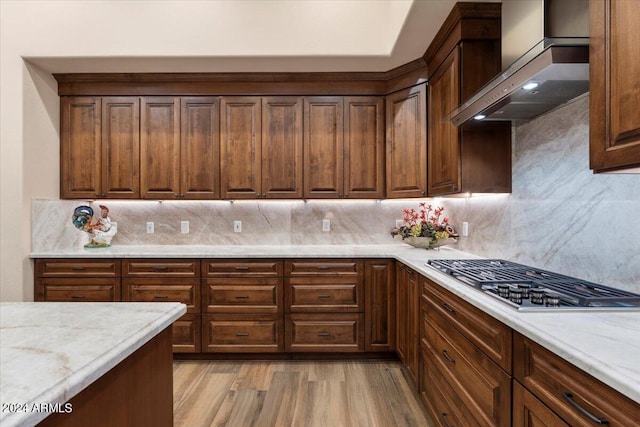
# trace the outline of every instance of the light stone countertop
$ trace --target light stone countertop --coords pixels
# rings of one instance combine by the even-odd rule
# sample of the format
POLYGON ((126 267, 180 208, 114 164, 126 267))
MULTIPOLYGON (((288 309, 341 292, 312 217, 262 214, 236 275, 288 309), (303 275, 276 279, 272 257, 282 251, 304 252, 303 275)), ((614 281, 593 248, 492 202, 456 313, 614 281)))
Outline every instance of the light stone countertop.
POLYGON ((9 302, 0 304, 0 400, 2 407, 0 414, 0 423, 3 427, 35 425, 47 417, 50 413, 34 411, 32 405, 65 403, 169 326, 186 311, 186 305, 179 303, 103 303, 9 302), (18 404, 11 409, 8 404, 18 404))
POLYGON ((573 311, 521 312, 491 297, 425 265, 428 259, 446 258, 451 259, 480 257, 448 247, 432 250, 417 249, 400 242, 386 245, 186 245, 161 245, 115 246, 108 248, 39 253, 31 253, 30 258, 128 258, 249 258, 253 257, 274 258, 348 257, 395 258, 455 294, 590 374, 640 404, 640 310, 628 311, 599 311, 595 310, 573 311))

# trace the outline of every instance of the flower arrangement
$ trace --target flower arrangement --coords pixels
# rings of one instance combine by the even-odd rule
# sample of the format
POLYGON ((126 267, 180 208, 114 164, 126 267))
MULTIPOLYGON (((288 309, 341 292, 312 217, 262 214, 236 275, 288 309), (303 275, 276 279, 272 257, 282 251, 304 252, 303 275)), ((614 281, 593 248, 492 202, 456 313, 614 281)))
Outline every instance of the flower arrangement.
POLYGON ((443 215, 444 207, 433 208, 432 206, 425 203, 420 203, 417 211, 414 209, 403 209, 403 218, 404 224, 400 227, 394 228, 391 232, 392 237, 399 236, 413 246, 429 249, 440 246, 444 244, 454 243, 458 236, 450 223, 450 219, 443 215))

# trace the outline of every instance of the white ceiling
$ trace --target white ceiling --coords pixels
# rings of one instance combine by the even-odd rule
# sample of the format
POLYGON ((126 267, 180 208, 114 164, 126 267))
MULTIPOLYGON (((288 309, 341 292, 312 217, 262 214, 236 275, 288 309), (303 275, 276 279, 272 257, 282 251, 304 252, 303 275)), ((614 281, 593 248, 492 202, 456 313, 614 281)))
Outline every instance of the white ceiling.
POLYGON ((22 54, 24 58, 47 71, 56 73, 77 72, 294 72, 317 71, 386 71, 421 57, 455 3, 455 0, 285 0, 123 1, 105 0, 101 1, 57 1, 14 4, 11 24, 15 32, 24 32, 24 37, 33 37, 34 32, 43 35, 22 54))

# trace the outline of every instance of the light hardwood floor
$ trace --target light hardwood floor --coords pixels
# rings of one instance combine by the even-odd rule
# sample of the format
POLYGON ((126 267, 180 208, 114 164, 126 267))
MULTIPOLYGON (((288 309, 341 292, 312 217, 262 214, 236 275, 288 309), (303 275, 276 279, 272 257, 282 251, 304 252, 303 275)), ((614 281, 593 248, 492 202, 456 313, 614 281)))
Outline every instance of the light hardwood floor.
POLYGON ((402 374, 400 364, 392 361, 346 361, 342 362, 276 361, 174 361, 174 422, 175 427, 226 426, 230 427, 269 426, 383 427, 402 426, 433 426, 424 408, 402 374))

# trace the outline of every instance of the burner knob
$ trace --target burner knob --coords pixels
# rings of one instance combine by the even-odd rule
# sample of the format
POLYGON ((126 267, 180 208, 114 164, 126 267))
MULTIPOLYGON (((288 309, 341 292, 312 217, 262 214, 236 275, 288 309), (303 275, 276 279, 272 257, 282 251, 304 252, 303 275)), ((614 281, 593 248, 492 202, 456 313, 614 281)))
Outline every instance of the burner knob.
POLYGON ((497 286, 498 294, 500 297, 508 299, 510 296, 510 289, 511 289, 510 285, 506 284, 498 284, 497 286))
POLYGON ((509 298, 513 303, 518 304, 522 304, 523 293, 521 289, 517 288, 512 288, 509 294, 509 298))
POLYGON ((541 288, 531 288, 529 291, 530 296, 532 304, 536 304, 540 305, 544 304, 544 300, 545 294, 544 290, 541 288))
POLYGON ((547 293, 546 296, 546 306, 551 307, 559 307, 560 303, 559 296, 554 294, 547 293))
POLYGON ((531 284, 518 284, 518 288, 522 291, 522 298, 525 299, 529 299, 530 297, 531 284))

